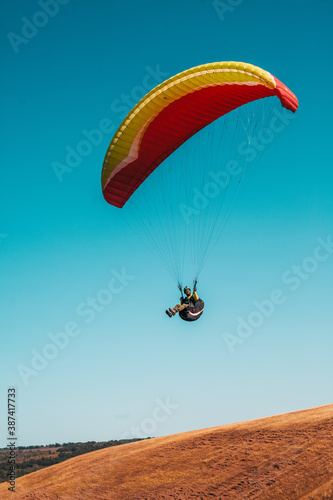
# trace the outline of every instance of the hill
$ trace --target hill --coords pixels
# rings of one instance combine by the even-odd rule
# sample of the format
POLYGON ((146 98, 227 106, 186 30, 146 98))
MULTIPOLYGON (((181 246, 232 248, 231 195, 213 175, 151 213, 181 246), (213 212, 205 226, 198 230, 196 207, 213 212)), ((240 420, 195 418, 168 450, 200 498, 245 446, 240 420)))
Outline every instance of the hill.
MULTIPOLYGON (((271 500, 328 500, 333 498, 333 404, 321 407, 260 419, 151 439, 100 450, 76 457, 17 479, 15 500, 40 500, 107 499, 120 500, 203 499, 214 498, 232 500, 250 499, 271 500)), ((13 498, 13 493, 7 491, 8 483, 2 483, 0 487, 0 499, 13 498)))

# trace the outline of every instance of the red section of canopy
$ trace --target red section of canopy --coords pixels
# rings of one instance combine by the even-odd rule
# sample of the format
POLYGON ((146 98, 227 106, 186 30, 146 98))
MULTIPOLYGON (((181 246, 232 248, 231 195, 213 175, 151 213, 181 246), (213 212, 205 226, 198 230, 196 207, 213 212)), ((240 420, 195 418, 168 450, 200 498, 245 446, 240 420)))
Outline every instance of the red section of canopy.
POLYGON ((276 89, 270 89, 263 85, 227 85, 207 87, 186 95, 175 101, 161 111, 149 125, 142 139, 138 158, 120 170, 105 187, 103 193, 107 202, 120 208, 124 205, 133 193, 158 165, 182 144, 201 129, 221 116, 242 105, 261 98, 277 95, 283 106, 294 112, 297 108, 297 98, 279 80, 275 79, 277 84, 276 89))

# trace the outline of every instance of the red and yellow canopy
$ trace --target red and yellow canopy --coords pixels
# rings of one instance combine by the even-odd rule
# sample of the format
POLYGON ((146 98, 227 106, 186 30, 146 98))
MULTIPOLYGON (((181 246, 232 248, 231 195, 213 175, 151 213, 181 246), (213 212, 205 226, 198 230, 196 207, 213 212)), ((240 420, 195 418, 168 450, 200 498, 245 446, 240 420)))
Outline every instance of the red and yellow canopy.
POLYGON ((131 111, 120 126, 110 144, 104 160, 102 175, 102 186, 104 197, 109 203, 121 208, 133 193, 158 165, 182 144, 197 132, 221 116, 242 105, 258 99, 276 95, 280 100, 283 107, 295 112, 298 106, 297 98, 286 86, 268 72, 256 66, 240 62, 218 62, 198 66, 178 74, 159 85, 147 94, 131 111))

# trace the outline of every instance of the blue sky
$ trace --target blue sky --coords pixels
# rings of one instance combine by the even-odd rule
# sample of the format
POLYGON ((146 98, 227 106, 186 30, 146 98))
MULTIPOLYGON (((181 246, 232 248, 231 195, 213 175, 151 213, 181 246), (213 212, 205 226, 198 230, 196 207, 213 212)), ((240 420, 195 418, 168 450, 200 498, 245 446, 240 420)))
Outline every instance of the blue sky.
POLYGON ((5 432, 6 390, 13 385, 17 391, 17 425, 18 445, 60 442, 117 439, 124 436, 165 435, 332 403, 332 333, 333 221, 331 149, 332 124, 331 61, 333 7, 331 1, 201 1, 164 2, 162 10, 150 1, 121 3, 80 1, 39 2, 22 0, 1 5, 1 55, 5 71, 2 79, 1 110, 2 161, 0 246, 1 258, 1 421, 5 432), (292 125, 262 160, 255 177, 251 180, 201 277, 199 292, 205 300, 207 310, 199 321, 191 325, 165 315, 164 310, 176 302, 179 294, 168 274, 124 222, 120 212, 104 201, 99 184, 103 159, 113 133, 123 119, 124 108, 138 101, 141 85, 149 90, 162 80, 197 64, 224 60, 245 61, 266 69, 285 83, 299 98, 299 107, 292 125), (59 181, 54 169, 55 162, 66 165, 66 154, 77 149, 90 131, 102 130, 89 150, 82 150, 59 181), (257 313, 266 303, 266 316, 257 313))

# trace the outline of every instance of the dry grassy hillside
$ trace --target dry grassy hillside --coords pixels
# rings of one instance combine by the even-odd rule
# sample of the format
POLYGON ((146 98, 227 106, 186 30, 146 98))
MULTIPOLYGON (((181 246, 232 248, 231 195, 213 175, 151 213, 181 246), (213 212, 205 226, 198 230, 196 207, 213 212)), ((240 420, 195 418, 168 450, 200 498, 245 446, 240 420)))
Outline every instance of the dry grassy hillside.
POLYGON ((288 500, 328 500, 333 498, 333 405, 320 407, 246 422, 238 423, 138 442, 92 452, 19 478, 16 483, 16 495, 7 491, 8 483, 0 484, 0 498, 39 500, 104 499, 121 500, 200 499, 218 499, 233 500, 250 499, 271 500, 275 499, 288 500))

